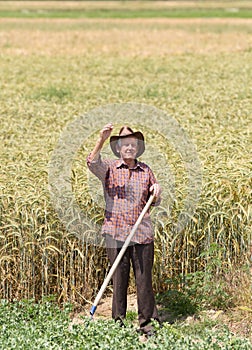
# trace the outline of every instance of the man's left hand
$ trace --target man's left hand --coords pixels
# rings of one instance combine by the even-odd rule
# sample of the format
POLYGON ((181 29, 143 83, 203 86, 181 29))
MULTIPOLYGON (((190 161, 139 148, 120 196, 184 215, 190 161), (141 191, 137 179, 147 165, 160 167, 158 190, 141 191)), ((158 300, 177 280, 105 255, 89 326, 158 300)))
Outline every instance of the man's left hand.
POLYGON ((150 192, 152 192, 152 195, 153 193, 155 199, 159 198, 161 194, 161 189, 158 183, 153 184, 150 188, 150 192))

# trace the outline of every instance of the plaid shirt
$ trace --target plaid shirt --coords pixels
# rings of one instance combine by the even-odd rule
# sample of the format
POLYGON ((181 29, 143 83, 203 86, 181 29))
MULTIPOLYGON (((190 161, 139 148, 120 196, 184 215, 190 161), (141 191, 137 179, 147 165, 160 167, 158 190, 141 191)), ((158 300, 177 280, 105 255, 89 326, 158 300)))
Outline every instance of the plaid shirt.
MULTIPOLYGON (((87 164, 91 172, 101 180, 103 187, 106 205, 104 222, 102 228, 102 234, 107 234, 119 241, 125 241, 142 211, 150 195, 149 189, 153 184, 157 182, 151 169, 144 163, 136 161, 136 165, 134 169, 129 169, 122 159, 116 160, 102 160, 100 156, 97 161, 90 161, 89 155, 87 159, 87 164)), ((151 243, 154 238, 152 225, 149 210, 139 225, 131 242, 142 244, 151 243)), ((159 205, 159 201, 152 205, 159 205)))

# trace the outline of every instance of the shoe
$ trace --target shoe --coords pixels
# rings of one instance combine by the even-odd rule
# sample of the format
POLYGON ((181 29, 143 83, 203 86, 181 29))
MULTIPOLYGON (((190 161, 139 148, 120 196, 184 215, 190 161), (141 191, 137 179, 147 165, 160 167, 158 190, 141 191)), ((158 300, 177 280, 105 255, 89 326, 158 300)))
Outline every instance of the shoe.
POLYGON ((148 338, 152 337, 156 335, 156 331, 155 330, 151 330, 146 333, 145 334, 147 338, 148 338))
POLYGON ((140 328, 136 330, 138 334, 139 333, 142 335, 144 335, 148 338, 156 335, 156 330, 154 329, 145 330, 145 329, 140 328))
POLYGON ((125 328, 126 327, 122 319, 120 317, 116 319, 115 318, 115 322, 119 324, 120 327, 125 328))

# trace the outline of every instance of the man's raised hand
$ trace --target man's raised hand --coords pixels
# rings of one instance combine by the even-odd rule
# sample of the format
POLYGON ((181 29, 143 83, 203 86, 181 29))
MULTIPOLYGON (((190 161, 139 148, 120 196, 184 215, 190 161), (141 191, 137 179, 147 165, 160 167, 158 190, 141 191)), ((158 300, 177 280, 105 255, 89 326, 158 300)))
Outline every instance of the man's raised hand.
POLYGON ((105 125, 100 132, 100 137, 103 142, 107 139, 108 139, 111 134, 111 133, 113 129, 113 124, 111 123, 109 123, 105 125))

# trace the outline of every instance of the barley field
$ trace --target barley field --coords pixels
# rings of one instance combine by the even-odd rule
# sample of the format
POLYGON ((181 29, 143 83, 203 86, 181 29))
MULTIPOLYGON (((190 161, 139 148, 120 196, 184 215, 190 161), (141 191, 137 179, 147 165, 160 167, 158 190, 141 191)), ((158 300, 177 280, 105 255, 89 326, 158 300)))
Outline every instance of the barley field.
MULTIPOLYGON (((232 274, 232 289, 244 289, 239 301, 251 307, 250 281, 245 280, 242 285, 238 277, 248 270, 251 262, 252 172, 251 154, 252 106, 252 18, 101 18, 42 18, 39 14, 49 8, 67 11, 86 6, 93 10, 102 5, 97 2, 50 2, 0 1, 0 11, 21 11, 22 16, 3 15, 0 19, 0 117, 1 121, 0 236, 0 298, 9 300, 27 298, 39 299, 48 295, 57 295, 58 302, 67 301, 82 304, 91 299, 98 290, 109 268, 105 250, 76 239, 62 224, 51 201, 48 183, 48 164, 62 132, 67 125, 83 114, 102 105, 130 102, 146 104, 166 112, 177 120, 195 145, 202 166, 202 189, 196 212, 182 232, 175 233, 173 225, 180 210, 180 202, 175 207, 171 217, 156 219, 156 251, 154 273, 154 289, 159 292, 168 289, 169 282, 199 271, 225 278, 232 274), (37 18, 26 17, 32 7, 36 9, 37 18)), ((94 144, 98 128, 82 146, 73 165, 71 181, 79 205, 99 224, 102 219, 102 211, 92 200, 87 184, 86 156, 94 144)), ((162 137, 136 121, 135 128, 140 127, 150 145, 162 148, 174 170, 179 202, 186 191, 178 155, 172 153, 162 137)), ((136 2, 137 9, 167 6, 197 6, 196 2, 136 2)), ((236 7, 251 8, 250 1, 220 1, 218 6, 236 12, 236 7)), ((108 2, 108 8, 120 5, 108 2)), ((212 2, 204 2, 204 6, 211 6, 212 2)))

